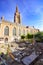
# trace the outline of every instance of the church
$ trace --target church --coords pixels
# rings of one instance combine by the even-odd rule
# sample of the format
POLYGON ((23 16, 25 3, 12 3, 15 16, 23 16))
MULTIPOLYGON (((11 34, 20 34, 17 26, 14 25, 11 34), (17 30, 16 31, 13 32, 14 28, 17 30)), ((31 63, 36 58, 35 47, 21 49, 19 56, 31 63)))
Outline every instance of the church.
POLYGON ((23 26, 21 23, 21 18, 20 13, 17 6, 16 5, 16 10, 14 16, 14 22, 13 23, 3 19, 5 18, 3 17, 1 17, 0 30, 0 43, 12 42, 14 39, 20 39, 21 35, 26 35, 28 33, 33 34, 38 32, 39 30, 35 28, 33 27, 35 26, 31 27, 27 26, 23 26))

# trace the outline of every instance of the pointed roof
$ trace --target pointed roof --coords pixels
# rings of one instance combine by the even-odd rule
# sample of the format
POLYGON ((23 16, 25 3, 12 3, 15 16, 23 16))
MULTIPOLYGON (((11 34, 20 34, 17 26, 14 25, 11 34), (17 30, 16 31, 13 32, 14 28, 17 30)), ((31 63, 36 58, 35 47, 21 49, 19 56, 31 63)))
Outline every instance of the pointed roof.
POLYGON ((16 12, 18 12, 18 6, 16 6, 16 12))

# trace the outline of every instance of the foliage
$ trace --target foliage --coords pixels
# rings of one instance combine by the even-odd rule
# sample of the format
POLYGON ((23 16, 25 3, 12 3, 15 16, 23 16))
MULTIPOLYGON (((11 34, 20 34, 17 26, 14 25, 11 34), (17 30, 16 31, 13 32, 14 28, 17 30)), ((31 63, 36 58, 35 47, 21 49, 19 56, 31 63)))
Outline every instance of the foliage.
POLYGON ((21 39, 24 39, 25 37, 25 35, 21 35, 21 39))
POLYGON ((29 43, 33 43, 33 39, 29 39, 29 41, 28 39, 29 43))
POLYGON ((33 34, 29 34, 29 32, 26 36, 27 39, 32 39, 33 38, 33 34))
POLYGON ((35 34, 35 38, 37 42, 43 42, 43 32, 37 32, 39 33, 35 34))
POLYGON ((35 34, 29 34, 29 32, 26 36, 24 35, 21 36, 21 40, 22 38, 24 42, 24 39, 28 40, 27 39, 31 42, 32 42, 33 38, 37 41, 35 42, 43 42, 43 32, 39 32, 35 34))

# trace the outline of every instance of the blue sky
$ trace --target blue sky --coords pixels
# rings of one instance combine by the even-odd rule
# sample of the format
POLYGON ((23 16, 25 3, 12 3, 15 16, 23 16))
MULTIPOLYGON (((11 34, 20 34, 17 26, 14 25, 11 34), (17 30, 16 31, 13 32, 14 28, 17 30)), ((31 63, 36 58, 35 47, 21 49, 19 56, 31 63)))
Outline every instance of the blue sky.
POLYGON ((3 16, 4 16, 5 20, 7 20, 13 22, 14 18, 14 16, 16 5, 17 5, 19 10, 21 14, 21 18, 22 24, 30 26, 34 26, 34 27, 39 29, 42 30, 43 30, 43 0, 0 0, 0 17, 3 16))

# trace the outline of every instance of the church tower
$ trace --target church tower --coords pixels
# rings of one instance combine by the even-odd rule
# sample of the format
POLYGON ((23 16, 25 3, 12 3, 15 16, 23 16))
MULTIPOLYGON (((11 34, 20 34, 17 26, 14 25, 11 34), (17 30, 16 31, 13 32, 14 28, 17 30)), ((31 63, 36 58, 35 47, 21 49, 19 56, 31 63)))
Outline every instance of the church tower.
POLYGON ((14 22, 18 24, 21 24, 20 16, 20 12, 18 11, 18 7, 16 5, 16 11, 14 15, 14 22))

